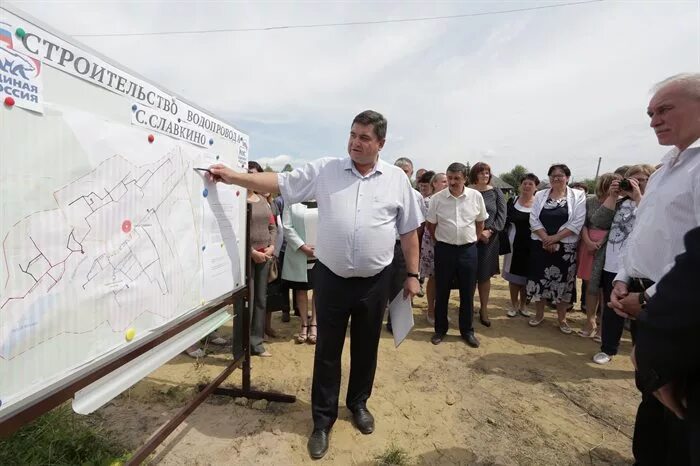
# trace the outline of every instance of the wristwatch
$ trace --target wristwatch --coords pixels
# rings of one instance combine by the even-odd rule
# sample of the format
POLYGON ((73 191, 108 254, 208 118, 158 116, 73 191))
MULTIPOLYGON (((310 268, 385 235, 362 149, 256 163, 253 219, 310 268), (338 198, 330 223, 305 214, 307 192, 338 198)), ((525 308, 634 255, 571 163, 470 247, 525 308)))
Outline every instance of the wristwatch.
POLYGON ((419 279, 419 274, 417 273, 407 273, 407 277, 412 277, 418 279, 419 279))
POLYGON ((646 293, 643 291, 639 293, 639 303, 642 308, 645 308, 647 303, 647 300, 646 293))

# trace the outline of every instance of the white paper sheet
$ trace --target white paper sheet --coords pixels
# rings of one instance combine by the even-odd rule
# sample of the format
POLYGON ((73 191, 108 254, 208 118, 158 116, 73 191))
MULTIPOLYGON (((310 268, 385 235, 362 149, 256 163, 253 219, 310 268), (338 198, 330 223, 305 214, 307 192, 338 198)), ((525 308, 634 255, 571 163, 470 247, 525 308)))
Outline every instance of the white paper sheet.
MULTIPOLYGON (((239 286, 242 280, 240 266, 237 232, 240 189, 230 185, 210 183, 200 174, 202 181, 202 193, 201 197, 202 211, 201 245, 202 251, 202 300, 212 300, 239 286)), ((199 167, 207 167, 216 162, 207 155, 202 157, 199 167)))
POLYGON ((389 312, 391 319, 395 347, 398 347, 406 337, 414 325, 411 301, 410 297, 408 298, 404 298, 402 289, 392 301, 389 306, 389 312))

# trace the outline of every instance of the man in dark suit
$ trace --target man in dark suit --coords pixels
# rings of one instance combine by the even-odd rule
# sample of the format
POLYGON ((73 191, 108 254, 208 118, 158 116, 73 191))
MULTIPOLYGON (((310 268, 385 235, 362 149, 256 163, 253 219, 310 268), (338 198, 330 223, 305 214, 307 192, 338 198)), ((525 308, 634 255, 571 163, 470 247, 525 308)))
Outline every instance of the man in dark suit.
MULTIPOLYGON (((697 298, 698 277, 700 273, 700 226, 687 233, 685 237, 685 252, 677 257, 674 267, 658 282, 656 293, 640 311, 631 315, 638 323, 633 359, 638 372, 637 382, 644 396, 654 401, 655 408, 664 420, 665 430, 665 448, 657 449, 657 456, 648 464, 663 465, 682 465, 687 464, 700 465, 700 311, 697 298)), ((635 430, 646 421, 638 413, 635 430)))

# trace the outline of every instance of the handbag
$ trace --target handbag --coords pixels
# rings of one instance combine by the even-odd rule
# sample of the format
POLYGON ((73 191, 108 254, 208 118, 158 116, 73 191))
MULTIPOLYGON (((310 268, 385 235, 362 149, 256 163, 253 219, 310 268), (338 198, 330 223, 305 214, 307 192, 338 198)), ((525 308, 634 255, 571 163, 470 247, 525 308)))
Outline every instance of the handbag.
MULTIPOLYGON (((510 225, 506 218, 506 222, 504 226, 503 230, 498 232, 499 249, 499 255, 503 255, 510 254, 512 251, 508 233, 510 225)), ((508 200, 507 205, 507 212, 509 212, 514 205, 516 198, 514 199, 512 198, 508 200)))
POLYGON ((499 255, 504 255, 512 253, 511 247, 510 240, 509 242, 508 232, 507 228, 498 232, 499 248, 499 255))
POLYGON ((278 279, 279 275, 278 264, 278 259, 274 256, 270 261, 270 263, 268 275, 268 283, 271 283, 278 279))

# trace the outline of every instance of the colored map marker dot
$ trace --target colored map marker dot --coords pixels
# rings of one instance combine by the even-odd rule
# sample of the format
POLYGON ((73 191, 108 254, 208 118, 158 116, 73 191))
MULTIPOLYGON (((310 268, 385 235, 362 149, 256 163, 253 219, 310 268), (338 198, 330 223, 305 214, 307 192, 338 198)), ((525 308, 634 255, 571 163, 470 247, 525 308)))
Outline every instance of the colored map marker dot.
POLYGON ((220 156, 218 154, 216 157, 216 160, 219 160, 220 156))
POLYGON ((136 104, 134 104, 134 106, 133 104, 131 108, 134 113, 137 109, 138 108, 136 104))
POLYGON ((214 141, 215 140, 211 139, 209 141, 209 145, 213 145, 214 141))
POLYGON ((21 28, 17 28, 15 32, 16 35, 21 38, 24 38, 26 34, 26 32, 23 28, 19 27, 21 28))
POLYGON ((223 242, 220 244, 221 248, 225 247, 224 246, 224 243, 223 242))
POLYGON ((121 228, 124 233, 128 233, 130 232, 132 228, 132 224, 130 220, 127 219, 122 222, 122 224, 121 228))
POLYGON ((202 247, 202 251, 203 251, 207 248, 206 247, 204 244, 202 247))
POLYGON ((240 191, 236 191, 236 195, 237 197, 240 196, 240 191))
POLYGON ((14 106, 15 102, 14 98, 9 96, 7 96, 4 100, 4 104, 9 107, 10 107, 14 106))
POLYGON ((202 193, 205 198, 208 196, 208 192, 209 193, 207 188, 205 188, 202 193))
POLYGON ((132 341, 134 338, 136 334, 136 330, 133 328, 128 328, 125 333, 125 337, 126 341, 132 341))
POLYGON ((148 138, 148 142, 151 143, 153 143, 155 138, 154 139, 154 135, 150 134, 149 134, 148 138))

